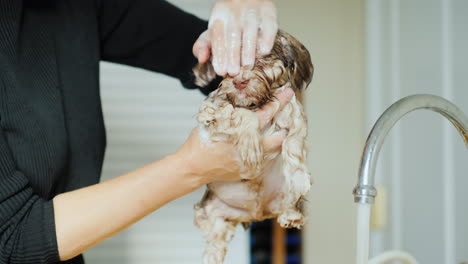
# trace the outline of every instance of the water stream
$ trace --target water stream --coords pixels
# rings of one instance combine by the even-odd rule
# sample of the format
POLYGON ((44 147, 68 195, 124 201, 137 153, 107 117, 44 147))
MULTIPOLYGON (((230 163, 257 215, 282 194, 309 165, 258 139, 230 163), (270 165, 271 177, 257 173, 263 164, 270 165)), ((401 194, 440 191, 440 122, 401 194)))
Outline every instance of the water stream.
POLYGON ((357 221, 357 260, 356 264, 368 264, 369 254, 369 245, 370 227, 370 223, 371 205, 369 204, 359 203, 357 212, 358 216, 357 221))
POLYGON ((382 264, 387 263, 391 261, 399 261, 405 264, 418 264, 417 260, 413 256, 406 252, 396 250, 394 251, 388 251, 381 254, 375 257, 371 260, 369 260, 369 248, 370 228, 371 204, 358 203, 357 218, 357 242, 356 246, 357 252, 357 259, 356 264, 382 264))

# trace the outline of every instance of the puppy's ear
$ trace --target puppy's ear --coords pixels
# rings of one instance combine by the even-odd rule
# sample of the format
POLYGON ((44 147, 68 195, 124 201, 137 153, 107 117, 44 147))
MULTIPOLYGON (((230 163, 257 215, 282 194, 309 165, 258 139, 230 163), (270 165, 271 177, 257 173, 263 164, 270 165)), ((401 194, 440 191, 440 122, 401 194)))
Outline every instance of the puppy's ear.
POLYGON ((200 87, 207 87, 217 76, 212 65, 211 61, 209 61, 203 64, 198 64, 193 68, 193 72, 195 77, 195 84, 200 87))
POLYGON ((311 82, 314 70, 310 55, 307 49, 296 39, 287 33, 283 31, 279 31, 276 41, 275 45, 281 45, 282 49, 282 53, 283 60, 287 60, 285 64, 289 72, 289 77, 291 81, 293 86, 292 88, 296 91, 302 90, 306 88, 311 82))
POLYGON ((294 69, 292 73, 292 78, 294 85, 296 89, 301 90, 306 89, 312 80, 314 70, 313 65, 311 61, 310 55, 306 48, 301 44, 300 51, 297 58, 294 63, 294 69))

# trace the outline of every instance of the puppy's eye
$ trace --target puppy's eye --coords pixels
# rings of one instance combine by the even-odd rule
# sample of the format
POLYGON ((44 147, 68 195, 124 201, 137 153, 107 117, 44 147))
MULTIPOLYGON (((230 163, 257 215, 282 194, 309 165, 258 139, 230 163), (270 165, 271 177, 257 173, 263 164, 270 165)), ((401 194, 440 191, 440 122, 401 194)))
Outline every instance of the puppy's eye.
POLYGON ((249 109, 253 109, 257 108, 257 105, 254 103, 250 104, 248 107, 249 109))

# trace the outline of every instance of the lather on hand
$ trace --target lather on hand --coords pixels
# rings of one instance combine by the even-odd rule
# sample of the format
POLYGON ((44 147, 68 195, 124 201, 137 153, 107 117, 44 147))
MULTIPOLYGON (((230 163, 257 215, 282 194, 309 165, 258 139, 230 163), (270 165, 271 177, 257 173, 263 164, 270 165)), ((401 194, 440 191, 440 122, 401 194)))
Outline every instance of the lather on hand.
POLYGON ((193 52, 201 64, 208 61, 211 54, 214 69, 217 74, 221 76, 228 74, 234 76, 238 74, 241 66, 253 66, 255 62, 255 58, 257 51, 261 55, 265 55, 269 54, 272 48, 276 34, 278 30, 277 11, 275 6, 271 1, 265 0, 226 0, 216 2, 212 10, 209 22, 208 30, 202 33, 193 46, 193 52))

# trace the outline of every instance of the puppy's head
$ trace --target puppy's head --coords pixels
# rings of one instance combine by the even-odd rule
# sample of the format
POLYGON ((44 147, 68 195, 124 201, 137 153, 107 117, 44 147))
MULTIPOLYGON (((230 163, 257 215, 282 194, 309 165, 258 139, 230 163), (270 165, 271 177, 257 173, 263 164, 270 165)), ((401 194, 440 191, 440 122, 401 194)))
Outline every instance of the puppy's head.
MULTIPOLYGON (((221 82, 217 90, 209 96, 222 97, 236 107, 241 107, 251 109, 259 108, 267 102, 273 99, 275 91, 284 86, 291 87, 296 93, 306 88, 312 79, 313 71, 313 67, 309 53, 303 45, 293 37, 285 32, 280 30, 276 37, 273 49, 269 55, 262 57, 257 57, 255 65, 250 69, 243 67, 238 75, 234 77, 226 76, 221 82)), ((202 65, 197 65, 194 69, 194 73, 196 77, 196 83, 201 86, 206 85, 216 77, 210 62, 202 65)))

